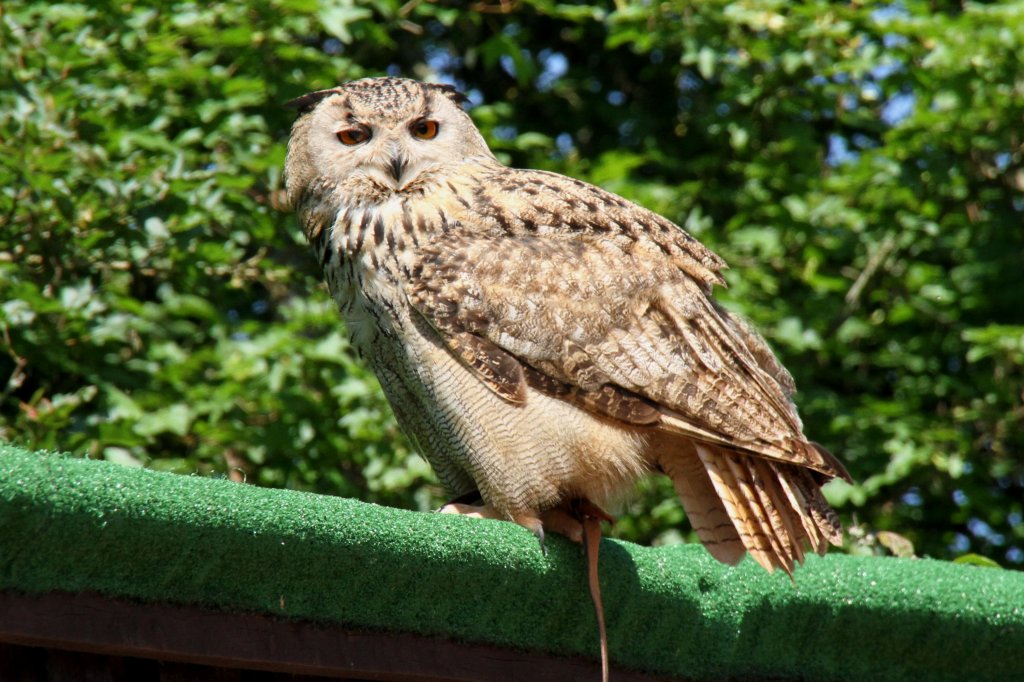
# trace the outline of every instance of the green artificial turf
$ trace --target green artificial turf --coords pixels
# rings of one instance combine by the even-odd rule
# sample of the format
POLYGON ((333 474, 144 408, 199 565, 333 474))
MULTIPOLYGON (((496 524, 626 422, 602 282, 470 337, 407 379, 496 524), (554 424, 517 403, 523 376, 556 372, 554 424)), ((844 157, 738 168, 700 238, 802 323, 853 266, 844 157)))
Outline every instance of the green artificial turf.
MULTIPOLYGON (((545 557, 531 534, 512 524, 398 510, 345 499, 284 490, 263 489, 217 479, 169 474, 0 446, 0 589, 22 592, 90 591, 118 597, 267 614, 340 624, 353 628, 417 633, 557 654, 597 657, 596 630, 580 549, 560 538, 552 538, 545 557)), ((782 574, 769 575, 748 559, 733 568, 718 564, 698 545, 649 548, 607 539, 602 545, 600 570, 613 664, 694 678, 857 680, 1024 680, 1024 573, 932 561, 834 556, 812 557, 795 574, 795 584, 782 574)))

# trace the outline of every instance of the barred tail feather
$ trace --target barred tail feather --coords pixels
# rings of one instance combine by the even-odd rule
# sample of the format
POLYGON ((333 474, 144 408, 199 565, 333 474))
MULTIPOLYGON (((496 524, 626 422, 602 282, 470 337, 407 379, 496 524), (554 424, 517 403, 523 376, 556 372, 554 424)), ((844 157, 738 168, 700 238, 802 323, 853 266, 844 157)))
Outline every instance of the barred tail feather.
POLYGON ((736 564, 746 555, 746 549, 736 530, 734 523, 724 507, 701 460, 690 442, 679 439, 660 450, 659 468, 671 479, 691 525, 703 544, 716 559, 726 564, 736 564))
POLYGON ((723 562, 734 564, 747 552, 762 566, 769 571, 779 568, 791 575, 795 566, 804 562, 805 548, 823 555, 829 543, 839 545, 842 539, 842 529, 837 517, 820 492, 820 475, 800 465, 738 452, 715 445, 679 439, 659 449, 658 466, 670 477, 697 534, 713 556, 723 562))

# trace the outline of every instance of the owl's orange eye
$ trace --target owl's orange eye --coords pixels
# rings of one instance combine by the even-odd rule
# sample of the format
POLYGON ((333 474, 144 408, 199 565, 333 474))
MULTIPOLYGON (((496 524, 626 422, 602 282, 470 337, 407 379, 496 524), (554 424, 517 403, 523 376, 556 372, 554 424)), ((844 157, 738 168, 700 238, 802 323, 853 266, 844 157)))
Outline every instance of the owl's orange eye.
POLYGON ((410 129, 414 137, 425 140, 429 140, 436 137, 439 130, 439 126, 437 122, 429 119, 421 119, 412 124, 410 129))
POLYGON ((370 139, 372 135, 370 131, 363 127, 354 127, 352 128, 344 129, 337 132, 338 139, 344 144, 350 146, 362 143, 370 139))

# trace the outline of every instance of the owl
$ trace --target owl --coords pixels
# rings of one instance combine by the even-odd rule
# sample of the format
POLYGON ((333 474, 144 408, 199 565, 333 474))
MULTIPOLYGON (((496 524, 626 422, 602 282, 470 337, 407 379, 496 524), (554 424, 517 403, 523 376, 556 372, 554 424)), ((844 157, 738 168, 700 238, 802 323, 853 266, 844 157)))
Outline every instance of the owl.
POLYGON ((508 168, 496 159, 462 106, 464 98, 452 87, 396 78, 370 78, 307 94, 293 102, 299 112, 287 147, 286 190, 351 335, 352 346, 376 374, 401 426, 455 500, 443 510, 514 521, 543 539, 546 528, 580 540, 583 517, 593 518, 646 474, 668 475, 700 540, 714 557, 732 565, 748 553, 766 569, 790 572, 808 550, 820 553, 841 540, 842 528, 819 488, 831 478, 850 479, 842 464, 824 448, 806 439, 792 399, 795 384, 755 329, 714 301, 711 288, 722 283, 723 261, 676 224, 621 197, 581 181, 549 172, 508 168))

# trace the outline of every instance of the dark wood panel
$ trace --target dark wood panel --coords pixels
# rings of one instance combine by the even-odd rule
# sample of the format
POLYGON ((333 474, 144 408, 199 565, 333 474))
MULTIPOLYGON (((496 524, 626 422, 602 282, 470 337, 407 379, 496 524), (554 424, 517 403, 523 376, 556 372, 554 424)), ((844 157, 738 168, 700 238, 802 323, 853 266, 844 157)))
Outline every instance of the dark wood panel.
MULTIPOLYGON (((215 680, 219 682, 253 682, 267 680, 298 680, 307 675, 338 679, 411 682, 528 680, 532 682, 595 682, 600 679, 599 665, 590 661, 560 658, 405 634, 359 632, 260 615, 229 613, 160 604, 139 604, 87 594, 52 593, 33 597, 0 592, 0 642, 67 654, 48 654, 40 661, 23 652, 23 671, 4 669, 6 656, 0 656, 1 679, 60 682, 66 679, 125 680, 215 680), (106 672, 99 670, 87 679, 81 674, 89 663, 84 659, 74 660, 75 652, 106 657, 106 672), (239 671, 263 671, 277 675, 240 676, 239 671), (63 669, 78 669, 78 677, 64 677, 63 669), (174 667, 175 662, 192 668, 174 667), (200 670, 197 666, 222 670, 200 670)), ((618 682, 652 682, 660 678, 616 670, 612 677, 618 682)))

